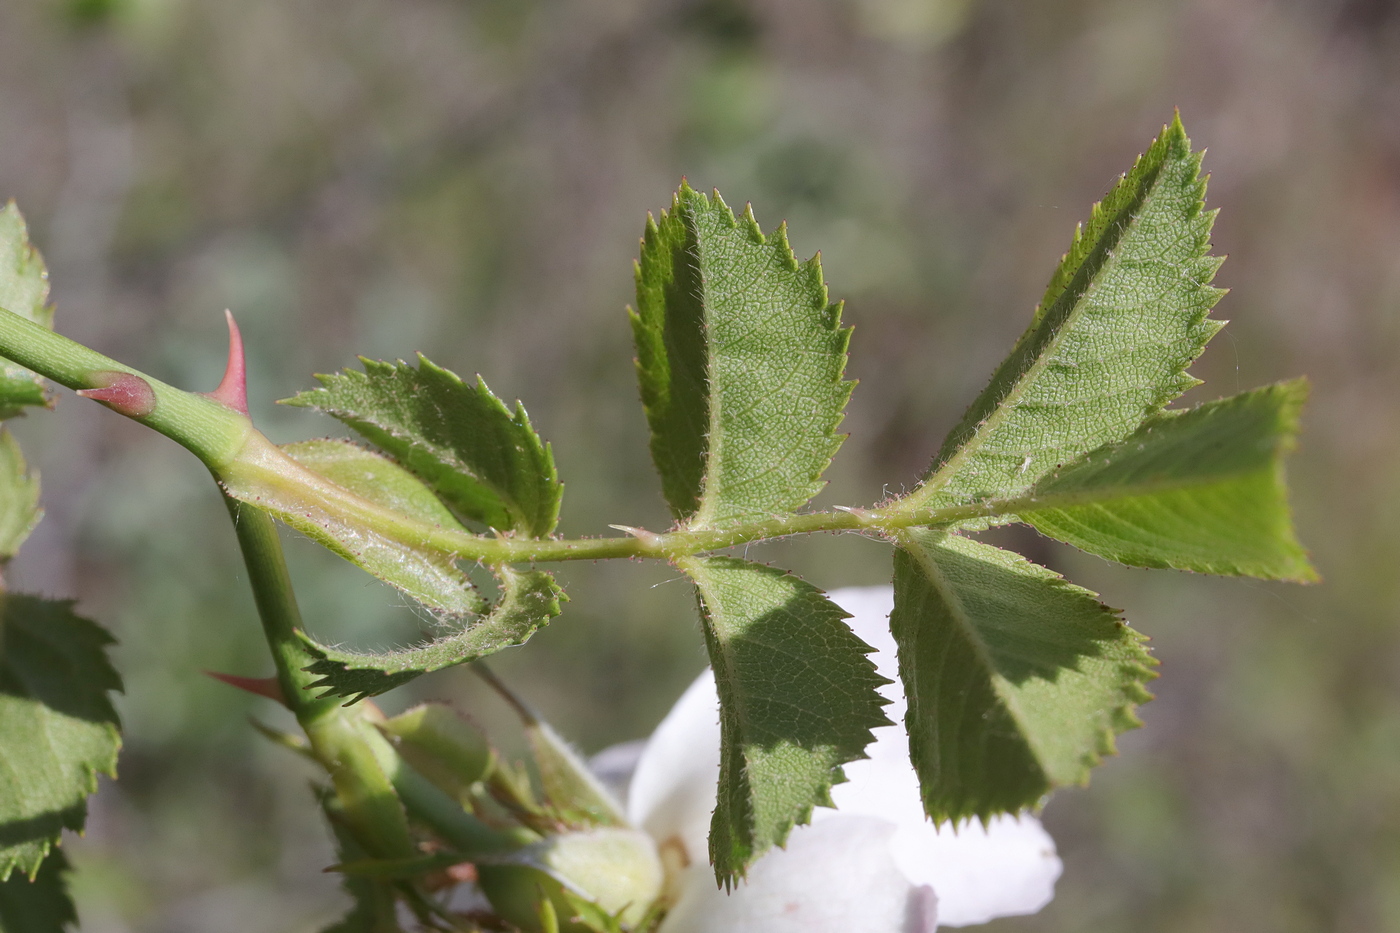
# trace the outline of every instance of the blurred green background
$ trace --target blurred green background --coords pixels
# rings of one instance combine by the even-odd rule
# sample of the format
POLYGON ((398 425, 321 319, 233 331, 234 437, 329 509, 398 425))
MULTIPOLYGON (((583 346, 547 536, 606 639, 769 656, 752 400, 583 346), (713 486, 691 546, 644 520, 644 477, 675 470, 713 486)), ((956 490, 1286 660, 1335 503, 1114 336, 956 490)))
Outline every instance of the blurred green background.
MULTIPOLYGON (((1379 0, 8 0, 0 5, 0 195, 18 199, 51 266, 59 330, 182 387, 212 388, 223 366, 222 308, 235 310, 249 344, 253 416, 279 442, 336 432, 334 424, 272 405, 355 357, 408 357, 417 350, 526 404, 567 482, 562 531, 594 535, 609 522, 663 528, 669 521, 650 468, 624 313, 644 214, 665 207, 681 176, 753 207, 766 228, 786 218, 801 257, 821 248, 829 282, 854 326, 849 435, 819 504, 867 504, 913 480, 1024 325, 1076 223, 1178 107, 1210 170, 1226 297, 1215 313, 1232 321, 1198 365, 1198 400, 1306 372, 1315 389, 1291 472, 1298 524, 1327 582, 1313 589, 1120 569, 1024 534, 1012 543, 1127 609, 1162 661, 1158 698, 1089 788, 1060 792, 1044 812, 1067 866, 1054 903, 1037 917, 994 923, 996 931, 1400 931, 1400 403, 1400 3, 1379 0)), ((120 783, 103 785, 83 839, 69 841, 88 933, 312 932, 342 908, 302 763, 253 736, 245 717, 275 712, 199 674, 206 668, 256 676, 269 671, 223 507, 196 461, 164 440, 65 393, 56 412, 28 417, 16 430, 44 480, 48 516, 12 571, 17 588, 71 597, 118 634, 127 736, 120 783)), ((567 613, 496 669, 588 751, 645 734, 704 661, 688 588, 663 566, 628 564, 566 567, 567 613)), ((289 545, 308 621, 323 636, 360 644, 404 642, 423 626, 397 596, 302 543, 289 545)), ((826 587, 887 581, 887 550, 850 535, 754 549, 826 587)), ((423 697, 456 697, 490 725, 510 722, 465 671, 429 676, 385 700, 391 710, 423 697)))

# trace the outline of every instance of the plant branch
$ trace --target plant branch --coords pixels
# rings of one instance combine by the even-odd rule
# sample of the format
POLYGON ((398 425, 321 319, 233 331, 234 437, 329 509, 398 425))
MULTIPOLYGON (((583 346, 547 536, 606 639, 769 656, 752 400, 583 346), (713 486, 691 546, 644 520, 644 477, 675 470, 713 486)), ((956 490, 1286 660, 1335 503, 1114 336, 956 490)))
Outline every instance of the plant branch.
POLYGON ((265 512, 226 497, 249 574, 250 582, 284 697, 309 738, 311 755, 326 769, 362 844, 382 859, 414 854, 404 818, 404 807, 464 852, 476 854, 499 853, 529 842, 534 836, 502 833, 483 825, 409 766, 372 723, 368 705, 342 706, 338 698, 315 698, 311 691, 318 676, 304 670, 315 660, 296 633, 303 626, 274 522, 265 512))
POLYGON ((342 708, 335 699, 315 699, 309 690, 315 677, 304 670, 313 660, 296 634, 302 623, 274 522, 268 515, 236 500, 226 499, 245 561, 252 590, 285 700, 309 738, 312 754, 327 771, 359 841, 373 854, 380 857, 404 857, 414 854, 403 808, 364 734, 359 710, 342 708))
POLYGON ((247 417, 204 395, 179 390, 6 310, 0 308, 0 356, 20 364, 68 388, 80 391, 109 388, 118 376, 135 377, 150 393, 152 405, 134 411, 115 404, 110 406, 180 443, 213 469, 226 462, 240 450, 252 424, 247 417))
POLYGON ((1079 504, 1083 496, 1021 497, 937 508, 912 508, 902 502, 875 509, 838 508, 831 511, 783 515, 716 528, 682 529, 661 533, 629 528, 627 536, 568 539, 537 539, 479 535, 426 523, 363 499, 290 458, 256 430, 246 416, 206 396, 176 389, 0 308, 0 354, 70 388, 88 389, 110 383, 112 375, 123 374, 139 379, 150 388, 155 404, 134 413, 110 402, 114 408, 184 445, 206 463, 230 495, 253 505, 302 514, 327 514, 413 547, 429 548, 485 564, 526 563, 624 558, 676 559, 768 539, 824 532, 862 532, 891 537, 904 528, 940 525, 1031 510, 1079 504))

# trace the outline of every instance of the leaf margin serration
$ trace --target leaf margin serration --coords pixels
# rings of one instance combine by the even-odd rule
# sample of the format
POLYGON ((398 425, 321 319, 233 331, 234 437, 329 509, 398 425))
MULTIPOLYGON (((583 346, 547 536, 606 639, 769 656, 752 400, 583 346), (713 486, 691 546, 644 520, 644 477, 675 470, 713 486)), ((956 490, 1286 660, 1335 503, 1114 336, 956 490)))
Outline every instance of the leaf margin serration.
POLYGON ((822 476, 846 436, 837 432, 855 383, 844 378, 852 327, 842 325, 843 302, 831 302, 818 255, 799 263, 791 248, 784 223, 765 236, 749 204, 738 217, 717 191, 707 196, 683 182, 659 220, 649 215, 635 272, 637 305, 627 308, 636 346, 639 387, 648 421, 650 449, 672 514, 689 529, 716 527, 738 520, 797 511, 825 486, 822 476), (790 406, 765 420, 766 428, 733 425, 729 411, 744 413, 771 401, 770 385, 755 393, 760 402, 731 397, 756 380, 755 371, 786 389, 790 378, 801 379, 802 405, 790 406), (769 353, 760 366, 740 366, 737 374, 726 371, 731 356, 743 351, 737 332, 739 322, 746 329, 766 327, 760 347, 769 353), (743 475, 746 450, 769 444, 774 424, 793 434, 779 455, 765 460, 764 470, 743 475), (784 469, 783 479, 751 500, 737 492, 767 472, 784 469), (740 299, 721 266, 752 264, 740 299), (810 408, 812 425, 799 425, 795 413, 810 408), (722 239, 729 233, 740 238, 729 244, 722 239), (668 285, 675 300, 667 303, 668 285))
MULTIPOLYGON (((346 368, 336 373, 315 375, 321 385, 278 402, 285 405, 314 409, 337 419, 389 454, 431 486, 457 513, 500 531, 540 538, 550 535, 558 522, 563 486, 559 481, 551 445, 539 438, 522 403, 517 400, 514 412, 492 391, 478 373, 473 385, 419 352, 416 366, 402 360, 392 362, 359 357, 363 370, 346 368), (493 464, 510 475, 483 468, 482 458, 510 459, 506 450, 455 450, 453 438, 428 438, 420 426, 392 422, 384 416, 360 411, 337 397, 357 390, 375 392, 381 405, 407 404, 419 394, 434 391, 450 392, 478 418, 488 419, 490 429, 514 448, 519 462, 493 464)), ((475 437, 455 439, 458 444, 476 444, 475 437)))
MULTIPOLYGON (((1036 386, 1036 380, 1051 366, 1065 366, 1050 353, 1062 343, 1081 314, 1092 287, 1130 231, 1135 230, 1164 170, 1173 169, 1186 178, 1181 198, 1188 206, 1178 221, 1187 225, 1197 276, 1182 276, 1195 287, 1197 298, 1187 311, 1185 356, 1153 387, 1152 400, 1131 418, 1119 418, 1111 436, 1081 439, 1065 460, 1132 433, 1146 419, 1199 381, 1186 371, 1225 322, 1208 316, 1225 291, 1210 284, 1225 258, 1209 254, 1211 228, 1218 210, 1204 210, 1207 177, 1201 175, 1202 152, 1193 152, 1178 112, 1134 165, 1092 209, 1088 223, 1077 225, 1071 246, 1057 266, 1031 322, 988 383, 946 437, 918 488, 892 505, 905 510, 960 503, 978 496, 967 493, 951 496, 944 490, 962 478, 968 458, 975 457, 999 426, 1016 411, 1020 396, 1036 386)), ((1049 466, 1036 462, 1035 468, 1016 480, 1028 489, 1049 466)), ((1022 465, 1022 473, 1032 462, 1030 456, 1022 465)), ((995 494, 1011 494, 1013 489, 1001 489, 995 494)))

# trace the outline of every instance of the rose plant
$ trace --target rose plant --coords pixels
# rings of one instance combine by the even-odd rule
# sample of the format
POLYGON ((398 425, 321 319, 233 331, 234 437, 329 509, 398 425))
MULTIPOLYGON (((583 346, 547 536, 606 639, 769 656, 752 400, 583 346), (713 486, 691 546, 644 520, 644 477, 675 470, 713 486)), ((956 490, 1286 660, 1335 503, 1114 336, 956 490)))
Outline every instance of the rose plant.
MULTIPOLYGON (((334 833, 352 910, 327 933, 393 933, 404 930, 645 931, 924 930, 1037 909, 1048 897, 1060 864, 1032 812, 1057 788, 1083 783, 1147 699, 1155 663, 1141 636, 1091 592, 977 535, 991 526, 1022 521, 1044 535, 1122 564, 1307 582, 1315 575, 1292 530, 1281 463, 1295 436, 1305 383, 1285 382, 1185 409, 1167 406, 1196 382, 1186 371, 1221 325, 1208 314, 1219 297, 1199 159, 1176 118, 1079 227, 1025 332, 909 491, 864 507, 808 508, 841 442, 849 336, 815 259, 799 264, 781 227, 765 235, 753 216, 682 184, 669 209, 645 224, 630 320, 652 455, 674 525, 572 540, 555 535, 563 493, 553 455, 523 410, 430 361, 363 362, 286 401, 345 423, 375 449, 337 438, 278 445, 255 428, 247 408, 243 348, 232 318, 225 379, 209 394, 182 391, 52 332, 46 271, 13 204, 0 215, 0 416, 49 404, 45 377, 165 435, 189 449, 211 473, 230 511, 275 671, 271 677, 221 676, 292 710, 302 734, 266 733, 316 763, 326 776, 316 798, 334 833), (640 755, 625 808, 553 729, 478 665, 519 710, 531 760, 509 763, 467 718, 432 703, 388 718, 369 699, 421 676, 517 646, 562 613, 564 595, 547 568, 554 562, 612 558, 665 560, 693 583, 712 672, 689 691, 640 755), (279 520, 410 597, 443 623, 424 643, 374 654, 326 644, 305 629, 280 546, 279 520), (893 553, 891 590, 835 592, 743 556, 744 544, 834 530, 885 541, 893 553)), ((61 834, 80 828, 97 773, 114 774, 120 736, 109 694, 121 684, 104 651, 111 638, 67 603, 7 592, 0 601, 0 925, 6 933, 57 933, 73 924, 61 834)), ((38 488, 10 434, 0 434, 0 561, 13 556, 39 518, 38 488)))

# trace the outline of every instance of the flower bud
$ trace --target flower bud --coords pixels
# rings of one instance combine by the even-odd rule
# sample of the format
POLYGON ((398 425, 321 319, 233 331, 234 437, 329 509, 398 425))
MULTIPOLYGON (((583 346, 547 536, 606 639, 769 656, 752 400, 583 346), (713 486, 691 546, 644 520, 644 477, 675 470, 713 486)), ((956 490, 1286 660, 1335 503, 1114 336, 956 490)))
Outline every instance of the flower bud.
POLYGON ((603 912, 618 917, 625 927, 639 922, 660 894, 664 872, 653 841, 641 831, 611 827, 602 827, 580 832, 569 832, 553 836, 511 855, 509 864, 478 864, 479 886, 499 915, 529 933, 541 931, 539 903, 542 897, 549 897, 560 920, 560 933, 583 933, 587 928, 569 921, 575 912, 563 894, 564 889, 595 903, 603 912))

